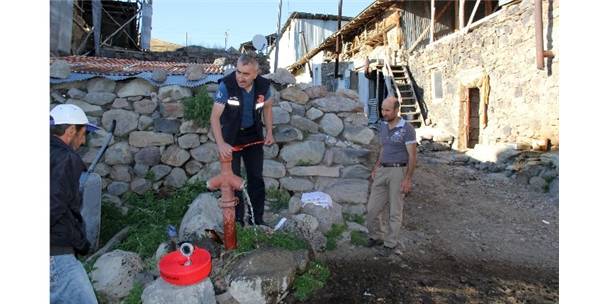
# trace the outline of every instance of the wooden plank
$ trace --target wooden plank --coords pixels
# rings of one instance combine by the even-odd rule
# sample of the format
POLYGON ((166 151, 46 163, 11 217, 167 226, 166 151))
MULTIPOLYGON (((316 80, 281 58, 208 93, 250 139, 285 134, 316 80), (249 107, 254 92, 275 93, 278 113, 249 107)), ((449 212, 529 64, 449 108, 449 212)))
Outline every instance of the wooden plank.
MULTIPOLYGON (((424 37, 428 32, 430 30, 431 26, 428 26, 419 36, 408 50, 409 53, 422 41, 424 37)), ((439 19, 446 11, 452 2, 447 2, 438 14, 437 13, 436 19, 439 19)))
POLYGON ((431 0, 430 5, 431 12, 430 25, 430 32, 429 41, 431 44, 434 40, 435 24, 435 0, 431 0))
POLYGON ((477 10, 481 1, 482 0, 476 0, 476 2, 473 9, 467 24, 464 31, 467 32, 470 26, 473 21, 474 18, 477 10))
POLYGON ((459 29, 463 29, 464 24, 465 12, 465 0, 459 0, 459 17, 459 29))

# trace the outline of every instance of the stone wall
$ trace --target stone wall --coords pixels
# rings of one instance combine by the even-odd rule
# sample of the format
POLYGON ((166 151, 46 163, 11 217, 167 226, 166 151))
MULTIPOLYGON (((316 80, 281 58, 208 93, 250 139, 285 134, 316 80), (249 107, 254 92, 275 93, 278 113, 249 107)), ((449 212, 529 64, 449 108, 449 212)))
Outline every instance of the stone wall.
MULTIPOLYGON (((408 61, 412 75, 429 110, 429 116, 435 125, 458 137, 462 126, 461 111, 462 88, 474 87, 473 82, 478 83, 482 75, 488 75, 490 87, 487 111, 487 127, 480 129, 480 144, 511 143, 529 142, 533 139, 549 139, 554 146, 559 145, 559 55, 558 51, 559 13, 559 1, 543 1, 545 49, 555 52, 555 58, 545 60, 546 64, 545 70, 536 69, 533 1, 523 0, 521 3, 502 8, 500 13, 466 34, 447 37, 412 54, 408 61), (444 95, 442 100, 432 100, 432 70, 440 71, 442 74, 444 95)), ((458 147, 456 138, 453 147, 458 147)))
MULTIPOLYGON (((106 198, 120 203, 120 197, 130 191, 140 193, 166 186, 179 188, 188 181, 199 180, 205 181, 220 172, 216 145, 209 126, 199 127, 183 119, 183 99, 192 95, 192 89, 178 86, 167 86, 158 88, 141 79, 114 81, 98 77, 91 80, 51 86, 51 107, 60 103, 69 103, 78 105, 86 112, 92 122, 108 130, 113 120, 117 123, 113 140, 95 171, 103 177, 103 191, 106 198)), ((267 187, 278 187, 288 190, 291 194, 313 191, 323 191, 329 193, 335 202, 342 203, 348 212, 364 213, 368 194, 368 178, 375 151, 370 147, 377 146, 375 132, 368 128, 362 105, 353 91, 345 90, 330 94, 323 86, 311 87, 303 90, 296 86, 288 86, 279 92, 272 88, 275 98, 273 112, 275 145, 265 147, 264 175, 267 187)), ((89 135, 86 145, 79 151, 87 165, 91 163, 103 143, 107 133, 100 131, 89 135)), ((216 90, 216 84, 210 84, 210 94, 216 90)))

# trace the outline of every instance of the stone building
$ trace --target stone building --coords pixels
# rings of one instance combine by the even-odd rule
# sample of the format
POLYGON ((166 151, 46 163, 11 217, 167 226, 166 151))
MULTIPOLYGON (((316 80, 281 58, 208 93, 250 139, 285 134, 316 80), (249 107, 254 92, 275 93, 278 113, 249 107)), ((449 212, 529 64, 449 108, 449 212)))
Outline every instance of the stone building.
POLYGON ((342 28, 289 67, 294 74, 303 69, 308 60, 319 57, 333 66, 317 77, 334 77, 334 62, 337 57, 340 61, 339 71, 340 76, 334 88, 349 88, 357 91, 366 108, 371 123, 379 118, 380 101, 387 95, 399 96, 403 105, 401 113, 418 127, 422 125, 438 128, 454 137, 453 148, 464 150, 480 145, 506 144, 515 147, 533 147, 543 150, 559 146, 559 60, 558 56, 559 0, 487 1, 483 0, 425 1, 403 1, 377 0, 342 28))

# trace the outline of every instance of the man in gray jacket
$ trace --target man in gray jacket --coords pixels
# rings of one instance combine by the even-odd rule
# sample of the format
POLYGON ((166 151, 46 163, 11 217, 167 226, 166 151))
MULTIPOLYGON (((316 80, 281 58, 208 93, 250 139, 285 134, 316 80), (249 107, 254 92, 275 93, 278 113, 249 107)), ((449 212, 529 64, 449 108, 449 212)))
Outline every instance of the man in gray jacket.
POLYGON ((396 97, 390 96, 383 101, 381 111, 384 121, 380 124, 379 134, 381 147, 377 161, 371 173, 373 181, 367 211, 367 222, 369 233, 369 247, 383 245, 379 255, 388 256, 394 253, 398 253, 397 248, 402 221, 403 205, 403 196, 411 192, 412 188, 412 178, 416 163, 416 135, 414 127, 404 119, 398 116, 400 105, 396 97), (384 238, 385 230, 379 217, 386 207, 388 212, 388 229, 384 238))

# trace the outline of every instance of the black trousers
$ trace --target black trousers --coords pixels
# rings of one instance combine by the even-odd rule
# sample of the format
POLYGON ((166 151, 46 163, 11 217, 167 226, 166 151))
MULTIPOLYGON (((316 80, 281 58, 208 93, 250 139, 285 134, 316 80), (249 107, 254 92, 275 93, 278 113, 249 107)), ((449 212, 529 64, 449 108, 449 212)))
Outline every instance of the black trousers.
MULTIPOLYGON (((238 176, 242 177, 241 170, 241 160, 243 160, 246 172, 247 187, 246 189, 249 195, 253 209, 255 223, 260 224, 264 223, 263 219, 265 199, 265 186, 262 173, 263 171, 263 144, 257 144, 245 148, 241 151, 232 153, 232 171, 238 176)), ((254 131, 247 129, 239 132, 237 142, 238 144, 254 142, 262 139, 254 131)), ((241 191, 236 191, 236 195, 239 199, 239 203, 236 207, 236 220, 242 224, 244 223, 245 208, 249 208, 243 198, 241 191)))

